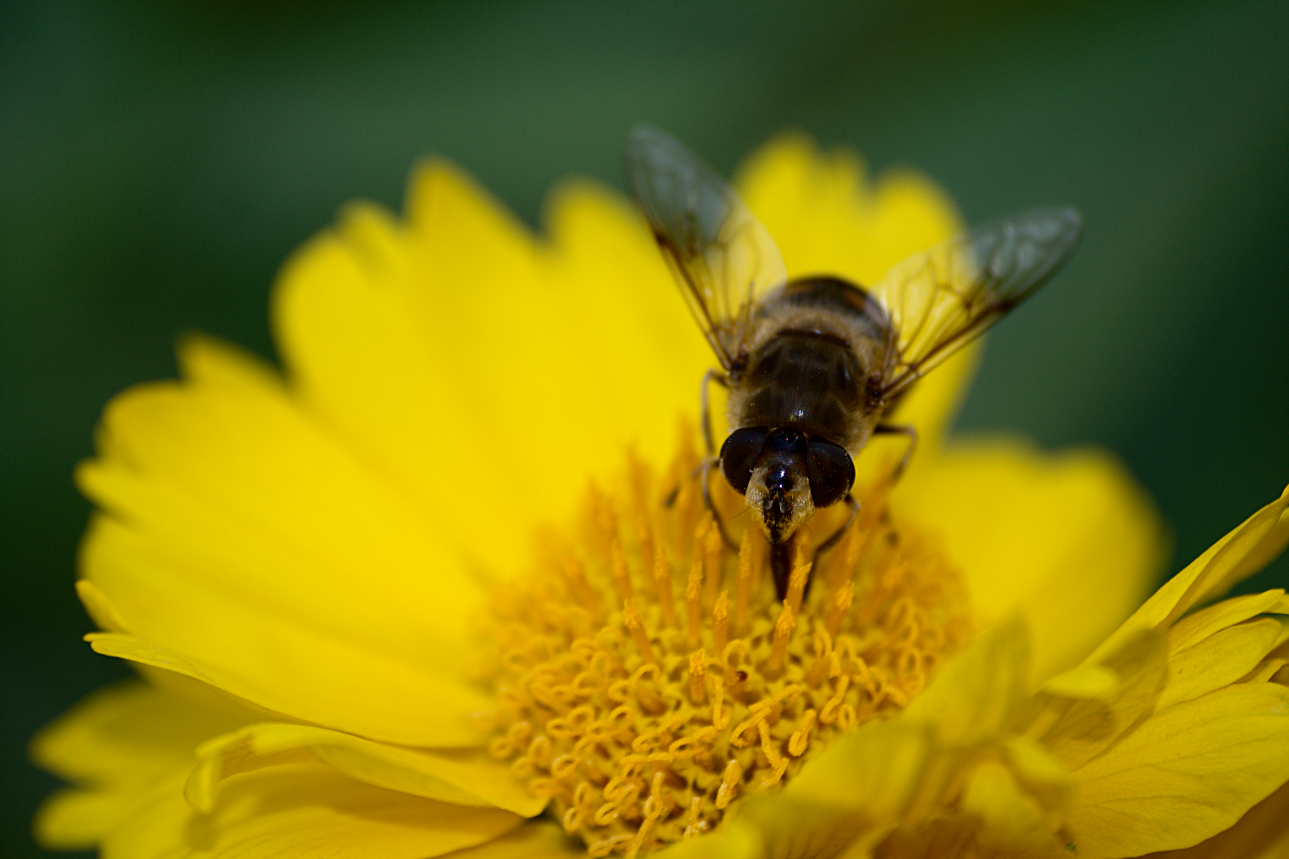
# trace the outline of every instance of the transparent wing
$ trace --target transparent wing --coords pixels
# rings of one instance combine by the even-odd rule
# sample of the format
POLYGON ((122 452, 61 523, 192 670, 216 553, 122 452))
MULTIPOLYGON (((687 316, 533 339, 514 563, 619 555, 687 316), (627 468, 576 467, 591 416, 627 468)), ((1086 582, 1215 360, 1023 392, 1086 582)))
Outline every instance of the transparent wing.
POLYGON ((786 270, 778 250, 766 229, 749 213, 732 189, 685 147, 666 134, 649 126, 636 126, 628 136, 625 151, 626 179, 695 317, 724 369, 728 370, 743 349, 750 332, 752 304, 760 294, 786 281, 786 270))
POLYGON ((897 264, 870 292, 883 304, 889 314, 894 342, 887 353, 883 374, 882 398, 889 403, 922 375, 994 324, 1047 281, 1068 259, 1077 246, 1082 226, 1081 215, 1071 207, 1033 210, 974 230, 897 264))

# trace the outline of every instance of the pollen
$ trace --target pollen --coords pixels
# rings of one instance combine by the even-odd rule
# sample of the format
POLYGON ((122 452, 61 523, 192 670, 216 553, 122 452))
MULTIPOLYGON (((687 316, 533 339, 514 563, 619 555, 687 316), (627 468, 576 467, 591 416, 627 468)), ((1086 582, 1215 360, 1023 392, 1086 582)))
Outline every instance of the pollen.
POLYGON ((838 543, 822 554, 815 549, 846 524, 845 505, 816 513, 796 541, 786 600, 778 602, 768 566, 769 546, 737 495, 714 474, 710 482, 713 510, 705 503, 690 443, 660 475, 629 454, 621 480, 587 492, 580 523, 570 534, 544 534, 532 574, 497 586, 485 630, 494 647, 483 677, 496 691, 491 752, 542 799, 567 832, 584 839, 590 856, 635 855, 714 830, 742 798, 779 789, 810 759, 860 723, 893 715, 920 691, 937 665, 966 639, 971 625, 962 579, 927 536, 895 517, 885 504, 889 479, 854 489, 861 509, 838 543))

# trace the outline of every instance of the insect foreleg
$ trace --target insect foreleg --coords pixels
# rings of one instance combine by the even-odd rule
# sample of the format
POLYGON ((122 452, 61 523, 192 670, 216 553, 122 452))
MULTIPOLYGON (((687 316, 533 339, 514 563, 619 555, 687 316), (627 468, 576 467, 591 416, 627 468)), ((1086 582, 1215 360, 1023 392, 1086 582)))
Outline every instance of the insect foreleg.
POLYGON ((718 464, 718 459, 714 457, 709 457, 702 462, 697 469, 700 474, 704 503, 711 514, 718 530, 726 546, 733 550, 738 550, 738 544, 733 541, 725 530, 724 524, 711 496, 709 481, 709 475, 713 467, 718 464))
POLYGON ((815 558, 833 548, 838 544, 857 517, 861 505, 848 492, 843 500, 849 508, 850 512, 845 522, 839 527, 837 531, 819 545, 816 549, 815 558))
POLYGON ((902 459, 892 475, 892 482, 898 481, 909 462, 917 443, 917 431, 912 425, 900 425, 878 424, 873 431, 873 435, 905 435, 908 439, 908 446, 902 459))
POLYGON ((700 406, 702 429, 709 459, 714 457, 716 452, 711 426, 708 390, 709 382, 715 381, 723 387, 728 387, 727 377, 722 373, 713 369, 708 369, 703 377, 700 389, 700 406))

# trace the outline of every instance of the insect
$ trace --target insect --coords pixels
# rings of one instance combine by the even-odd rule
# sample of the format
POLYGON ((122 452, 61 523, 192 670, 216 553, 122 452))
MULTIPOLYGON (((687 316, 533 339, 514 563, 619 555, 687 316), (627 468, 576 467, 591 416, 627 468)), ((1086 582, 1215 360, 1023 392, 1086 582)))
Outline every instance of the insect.
POLYGON ((814 511, 844 502, 851 510, 845 524, 816 548, 821 553, 836 544, 859 510, 850 492, 855 479, 854 458, 876 434, 902 434, 909 442, 895 476, 906 464, 917 439, 914 428, 886 421, 900 399, 923 375, 1007 314, 1051 277, 1076 249, 1082 218, 1073 208, 1036 209, 974 230, 899 263, 876 284, 866 288, 827 273, 790 279, 772 236, 745 207, 732 189, 684 146, 658 129, 640 125, 629 134, 625 155, 627 180, 637 203, 720 366, 705 373, 701 388, 702 425, 708 456, 700 468, 705 500, 715 516, 707 477, 714 466, 740 495, 769 540, 771 567, 779 600, 785 599, 796 537, 814 511), (708 387, 714 382, 726 388, 728 435, 716 453, 708 405, 708 387))

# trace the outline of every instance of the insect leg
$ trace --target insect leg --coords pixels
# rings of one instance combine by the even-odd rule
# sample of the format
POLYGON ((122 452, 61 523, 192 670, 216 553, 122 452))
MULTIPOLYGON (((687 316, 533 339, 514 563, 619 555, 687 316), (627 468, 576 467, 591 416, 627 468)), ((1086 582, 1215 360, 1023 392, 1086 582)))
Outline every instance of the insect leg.
POLYGON ((816 549, 815 558, 836 546, 856 519, 861 506, 849 492, 843 500, 850 509, 849 516, 836 532, 820 544, 816 549))
POLYGON ((708 477, 712 469, 719 461, 714 457, 708 457, 699 466, 698 471, 701 475, 701 482, 704 502, 713 519, 724 542, 731 549, 737 551, 739 547, 730 537, 726 531, 721 517, 714 504, 711 495, 708 477))
POLYGON ((714 457, 716 453, 712 432, 709 406, 708 387, 710 382, 714 381, 727 388, 727 379, 725 375, 713 369, 708 369, 703 376, 700 391, 700 405, 702 430, 709 458, 714 457))
POLYGON ((900 425, 878 424, 873 431, 873 435, 905 435, 908 439, 908 446, 904 456, 892 475, 892 483, 899 479, 909 462, 917 442, 917 431, 912 425, 900 425))

